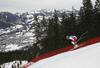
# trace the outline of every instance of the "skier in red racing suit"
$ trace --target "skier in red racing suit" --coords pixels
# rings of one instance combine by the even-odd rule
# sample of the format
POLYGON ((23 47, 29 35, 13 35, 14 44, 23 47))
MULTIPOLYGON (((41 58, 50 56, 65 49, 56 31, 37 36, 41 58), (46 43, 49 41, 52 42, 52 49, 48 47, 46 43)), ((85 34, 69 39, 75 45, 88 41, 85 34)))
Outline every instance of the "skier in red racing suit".
POLYGON ((70 40, 68 39, 73 40, 71 42, 74 46, 74 48, 77 48, 78 46, 76 42, 75 42, 77 39, 77 37, 73 35, 69 36, 66 36, 67 39, 70 40))

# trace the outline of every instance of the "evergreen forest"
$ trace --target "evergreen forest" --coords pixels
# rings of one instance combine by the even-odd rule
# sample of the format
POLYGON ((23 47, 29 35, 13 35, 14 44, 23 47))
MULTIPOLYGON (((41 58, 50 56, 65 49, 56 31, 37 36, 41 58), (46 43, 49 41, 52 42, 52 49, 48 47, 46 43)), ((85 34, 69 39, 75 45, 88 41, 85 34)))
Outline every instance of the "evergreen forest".
POLYGON ((16 51, 4 53, 0 53, 0 64, 2 64, 6 62, 9 62, 15 60, 25 60, 29 61, 36 57, 38 57, 40 55, 48 53, 56 50, 62 48, 72 45, 71 42, 71 40, 67 40, 66 37, 67 36, 74 35, 78 37, 78 38, 83 34, 86 32, 87 32, 84 36, 84 38, 79 41, 78 42, 78 43, 86 41, 97 37, 100 36, 100 0, 96 0, 94 7, 93 5, 91 1, 92 0, 83 0, 82 4, 84 5, 82 7, 81 5, 78 16, 77 17, 72 9, 72 12, 68 15, 64 12, 62 13, 62 17, 59 21, 59 18, 57 16, 57 11, 55 10, 52 18, 51 16, 48 20, 43 16, 43 19, 40 21, 39 22, 37 16, 35 16, 34 27, 35 31, 34 32, 36 39, 37 42, 31 47, 26 51, 16 51))

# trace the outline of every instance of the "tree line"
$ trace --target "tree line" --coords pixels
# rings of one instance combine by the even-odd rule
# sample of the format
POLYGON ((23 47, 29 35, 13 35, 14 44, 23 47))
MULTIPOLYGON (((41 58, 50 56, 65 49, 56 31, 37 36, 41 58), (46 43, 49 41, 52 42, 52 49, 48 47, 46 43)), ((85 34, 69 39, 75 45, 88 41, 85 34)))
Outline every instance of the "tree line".
POLYGON ((83 6, 81 7, 80 8, 78 16, 77 17, 72 9, 72 11, 68 16, 65 11, 64 13, 63 11, 62 16, 60 21, 57 15, 57 11, 55 10, 53 15, 54 16, 47 19, 43 16, 43 17, 42 21, 38 21, 37 15, 36 17, 35 15, 34 27, 35 31, 34 32, 36 39, 37 42, 34 45, 33 43, 33 47, 31 47, 26 51, 16 51, 4 53, 0 53, 0 64, 2 64, 6 62, 9 62, 15 60, 27 60, 29 61, 38 56, 44 54, 48 53, 61 48, 72 45, 70 42, 70 40, 66 40, 66 36, 71 35, 75 35, 79 38, 83 33, 87 31, 87 34, 84 35, 85 38, 79 41, 78 43, 83 42, 90 39, 100 36, 100 18, 99 20, 100 16, 100 0, 96 0, 95 3, 95 4, 93 7, 91 0, 83 0, 83 6))
POLYGON ((28 47, 30 46, 26 47, 29 49, 27 50, 18 50, 5 52, 0 52, 0 65, 2 65, 4 63, 10 62, 18 60, 20 61, 20 64, 24 59, 24 61, 28 60, 26 61, 31 61, 34 57, 32 54, 32 47, 28 47))
MULTIPOLYGON (((78 42, 78 43, 81 42, 94 38, 100 36, 100 26, 99 28, 100 24, 100 0, 96 0, 95 3, 94 7, 91 1, 91 0, 83 0, 82 4, 84 5, 81 7, 80 8, 79 13, 78 15, 80 16, 76 16, 73 10, 72 11, 68 16, 65 11, 64 13, 63 11, 62 16, 62 17, 60 21, 57 15, 57 11, 55 10, 52 18, 51 16, 47 21, 43 15, 43 19, 40 23, 38 20, 37 15, 35 18, 35 23, 34 21, 35 25, 34 24, 35 33, 34 31, 35 35, 37 41, 35 45, 35 47, 42 46, 41 47, 43 48, 39 50, 37 50, 41 56, 41 54, 43 54, 48 53, 55 50, 71 45, 72 45, 69 40, 66 40, 66 36, 71 35, 75 35, 79 38, 83 33, 87 31, 87 35, 86 33, 84 37, 86 37, 78 42)), ((32 46, 34 47, 34 45, 32 46)), ((37 48, 35 48, 33 48, 35 49, 37 48)))

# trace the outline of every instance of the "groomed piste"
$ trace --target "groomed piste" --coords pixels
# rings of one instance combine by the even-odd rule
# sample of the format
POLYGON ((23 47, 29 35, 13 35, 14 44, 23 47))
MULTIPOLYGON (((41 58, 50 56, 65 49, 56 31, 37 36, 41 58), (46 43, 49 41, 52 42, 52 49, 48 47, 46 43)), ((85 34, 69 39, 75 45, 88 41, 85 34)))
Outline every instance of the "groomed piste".
POLYGON ((52 52, 47 54, 42 55, 36 58, 35 58, 26 65, 25 65, 22 67, 20 68, 99 68, 100 66, 100 58, 99 60, 100 56, 100 37, 98 37, 93 39, 92 39, 82 43, 79 43, 79 45, 83 45, 82 46, 74 50, 70 50, 74 47, 72 46, 66 47, 52 52))

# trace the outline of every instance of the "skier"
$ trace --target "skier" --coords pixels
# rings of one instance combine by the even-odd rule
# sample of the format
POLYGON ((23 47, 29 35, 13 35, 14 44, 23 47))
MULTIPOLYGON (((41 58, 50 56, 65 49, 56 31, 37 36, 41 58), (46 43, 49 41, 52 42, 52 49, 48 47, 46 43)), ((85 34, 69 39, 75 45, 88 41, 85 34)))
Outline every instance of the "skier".
POLYGON ((77 37, 73 35, 69 36, 66 36, 66 39, 70 40, 68 39, 73 40, 71 42, 74 46, 74 48, 77 48, 78 46, 76 42, 75 42, 77 39, 77 37))

